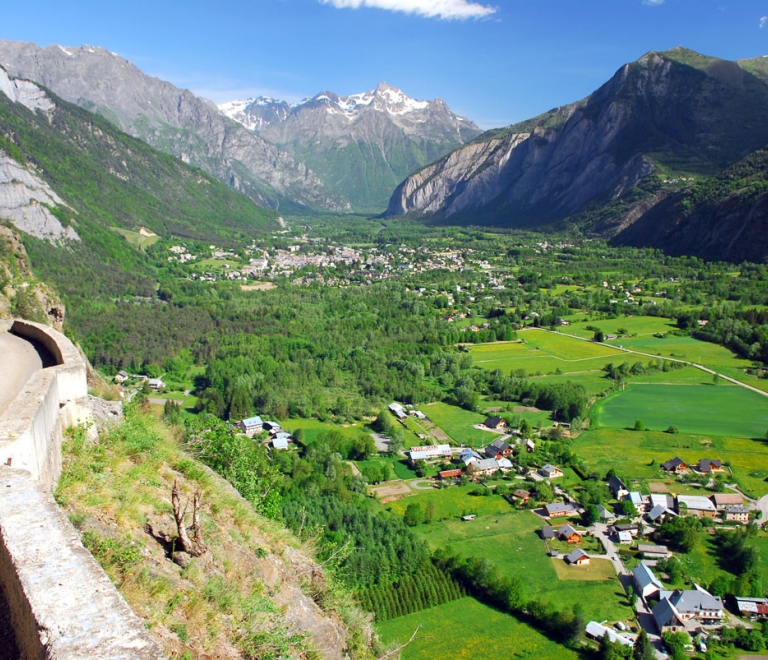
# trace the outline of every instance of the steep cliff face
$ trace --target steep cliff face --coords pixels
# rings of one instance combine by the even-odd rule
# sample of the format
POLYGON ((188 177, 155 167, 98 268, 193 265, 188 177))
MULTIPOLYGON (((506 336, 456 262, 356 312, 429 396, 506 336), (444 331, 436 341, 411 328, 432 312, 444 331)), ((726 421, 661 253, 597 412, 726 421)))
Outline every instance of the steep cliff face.
POLYGON ((346 208, 348 202, 331 191, 303 164, 220 113, 213 103, 158 79, 146 75, 127 60, 103 49, 86 46, 75 48, 52 46, 43 49, 32 43, 0 41, 0 62, 12 76, 35 81, 50 89, 62 98, 106 117, 123 130, 157 148, 205 170, 232 187, 248 195, 259 204, 275 207, 283 197, 304 205, 338 210, 346 208))
POLYGON ((664 53, 651 53, 619 70, 612 79, 583 102, 557 110, 505 130, 492 131, 406 179, 394 192, 387 211, 391 216, 409 213, 432 214, 459 222, 483 222, 511 226, 538 226, 576 213, 590 205, 608 203, 624 196, 659 165, 673 170, 710 175, 768 142, 768 117, 763 110, 768 100, 768 86, 737 64, 705 57, 682 48, 664 53))
POLYGON ((342 97, 332 92, 323 92, 308 100, 293 105, 267 98, 221 104, 221 111, 290 153, 298 160, 305 162, 331 187, 341 192, 356 209, 380 210, 384 208, 397 184, 408 174, 477 136, 481 131, 470 121, 453 113, 442 99, 422 101, 411 98, 397 88, 382 82, 374 90, 342 97))

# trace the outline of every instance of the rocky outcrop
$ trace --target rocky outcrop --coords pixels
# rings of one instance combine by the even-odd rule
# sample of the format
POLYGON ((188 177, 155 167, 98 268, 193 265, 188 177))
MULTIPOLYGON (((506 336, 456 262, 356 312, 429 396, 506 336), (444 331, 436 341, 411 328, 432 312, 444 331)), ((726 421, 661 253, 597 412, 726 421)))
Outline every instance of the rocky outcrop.
POLYGON ((388 215, 429 214, 452 221, 524 226, 542 225, 624 197, 660 164, 683 171, 717 171, 768 142, 768 116, 763 112, 768 99, 768 85, 734 63, 705 57, 682 48, 664 53, 651 53, 624 67, 585 101, 502 131, 492 131, 406 179, 394 192, 387 210, 388 215))
POLYGON ((0 41, 0 62, 12 76, 34 81, 50 89, 60 97, 106 117, 126 132, 158 149, 204 169, 225 183, 251 197, 259 204, 275 207, 282 196, 303 205, 339 210, 347 208, 347 201, 328 189, 312 171, 289 155, 220 113, 214 103, 144 73, 124 58, 100 48, 50 46, 44 49, 32 43, 0 41))

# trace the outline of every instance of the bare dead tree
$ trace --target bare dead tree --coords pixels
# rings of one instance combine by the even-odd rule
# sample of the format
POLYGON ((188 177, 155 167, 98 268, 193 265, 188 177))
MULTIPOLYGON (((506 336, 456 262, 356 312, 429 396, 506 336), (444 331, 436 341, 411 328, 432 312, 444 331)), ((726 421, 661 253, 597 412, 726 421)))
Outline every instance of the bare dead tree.
POLYGON ((208 550, 203 541, 200 519, 201 493, 199 490, 195 492, 193 504, 193 523, 192 527, 193 537, 190 539, 184 520, 189 501, 184 506, 184 510, 181 509, 180 496, 180 491, 178 483, 178 479, 175 479, 172 491, 172 504, 182 550, 193 557, 200 557, 208 550))
POLYGON ((419 631, 422 626, 423 625, 419 624, 413 633, 408 641, 385 654, 380 656, 379 660, 384 660, 393 656, 397 654, 416 639, 419 631))

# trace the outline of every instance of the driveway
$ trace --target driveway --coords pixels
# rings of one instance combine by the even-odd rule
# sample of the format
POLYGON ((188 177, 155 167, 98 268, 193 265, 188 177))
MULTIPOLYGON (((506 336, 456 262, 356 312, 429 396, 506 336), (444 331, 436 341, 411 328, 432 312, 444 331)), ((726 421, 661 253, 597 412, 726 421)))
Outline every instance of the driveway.
POLYGON ((22 389, 32 374, 43 367, 43 361, 33 344, 6 331, 9 324, 0 325, 0 363, 2 363, 2 377, 0 381, 0 416, 4 413, 22 389))
POLYGON ((624 566, 619 556, 617 547, 610 539, 607 532, 607 525, 602 523, 596 523, 593 527, 594 536, 600 540, 606 552, 606 557, 613 563, 615 571, 619 576, 628 574, 627 570, 624 566))

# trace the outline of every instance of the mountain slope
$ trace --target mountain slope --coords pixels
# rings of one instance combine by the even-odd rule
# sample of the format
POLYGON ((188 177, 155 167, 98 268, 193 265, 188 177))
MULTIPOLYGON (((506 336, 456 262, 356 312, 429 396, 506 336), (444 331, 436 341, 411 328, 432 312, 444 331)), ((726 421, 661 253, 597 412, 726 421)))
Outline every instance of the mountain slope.
POLYGON ((418 101, 386 83, 380 83, 375 90, 348 96, 339 96, 332 92, 323 92, 308 100, 293 105, 267 98, 221 104, 221 111, 290 153, 298 160, 306 163, 329 187, 341 191, 354 207, 361 210, 380 210, 385 207, 393 190, 405 176, 480 134, 480 130, 471 122, 454 114, 442 100, 418 101))
POLYGON ((697 183, 689 189, 668 196, 642 215, 613 239, 614 244, 657 247, 673 255, 692 254, 708 259, 734 261, 764 261, 768 252, 768 150, 760 149, 714 178, 697 183))
POLYGON ((0 41, 0 62, 11 75, 40 83, 64 99, 104 116, 126 132, 161 150, 207 171, 223 182, 264 206, 276 207, 287 200, 303 205, 338 210, 346 208, 346 201, 331 191, 302 163, 221 114, 213 103, 142 72, 127 60, 101 48, 49 46, 43 49, 32 43, 0 41))
POLYGON ((257 206, 249 199, 229 189, 214 178, 121 132, 107 120, 66 102, 36 85, 10 80, 0 68, 0 218, 22 230, 36 272, 59 287, 62 294, 93 297, 131 294, 154 296, 156 286, 152 269, 143 253, 131 247, 117 230, 137 232, 142 228, 163 237, 175 236, 224 243, 237 237, 251 236, 278 226, 274 212, 257 206), (38 99, 33 105, 28 93, 20 97, 15 91, 21 86, 38 99))
POLYGON ((457 222, 466 221, 514 226, 540 226, 596 205, 607 204, 633 192, 641 181, 659 167, 672 172, 711 175, 768 142, 768 86, 736 63, 710 58, 681 48, 661 53, 649 53, 636 62, 623 66, 610 80, 587 99, 506 129, 490 132, 404 180, 391 198, 387 214, 421 213, 457 222))

